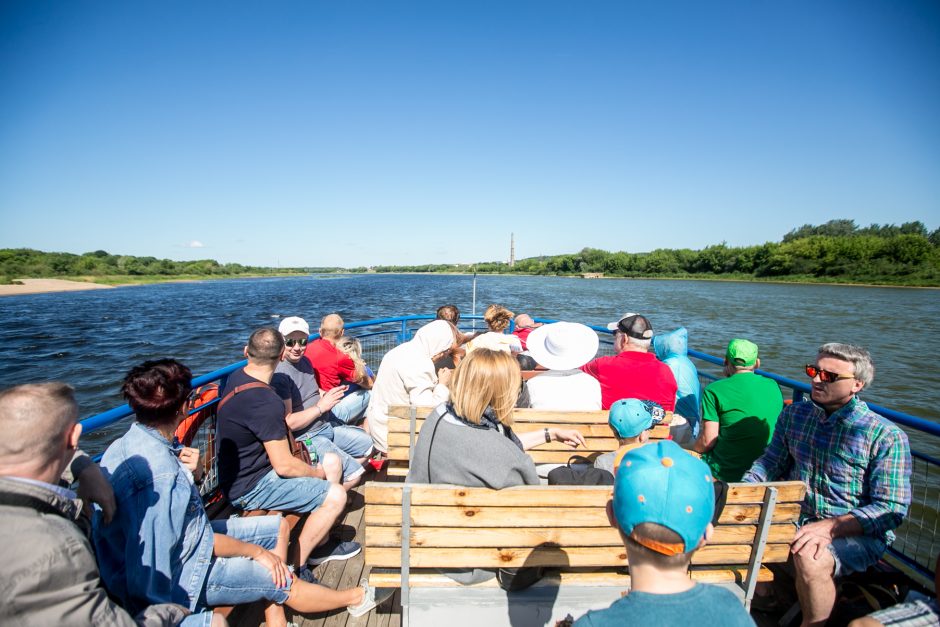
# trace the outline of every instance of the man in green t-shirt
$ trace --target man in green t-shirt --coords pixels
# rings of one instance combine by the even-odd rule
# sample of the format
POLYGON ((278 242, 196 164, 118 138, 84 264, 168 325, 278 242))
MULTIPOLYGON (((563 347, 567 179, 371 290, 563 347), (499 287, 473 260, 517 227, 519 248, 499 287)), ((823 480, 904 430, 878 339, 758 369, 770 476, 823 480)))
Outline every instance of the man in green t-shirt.
POLYGON ((763 453, 773 434, 777 419, 783 407, 782 395, 777 383, 754 372, 760 365, 757 345, 745 339, 732 339, 728 346, 723 368, 727 378, 716 381, 706 388, 702 396, 702 430, 692 449, 700 453, 716 478, 730 482, 738 482, 755 460, 763 453))

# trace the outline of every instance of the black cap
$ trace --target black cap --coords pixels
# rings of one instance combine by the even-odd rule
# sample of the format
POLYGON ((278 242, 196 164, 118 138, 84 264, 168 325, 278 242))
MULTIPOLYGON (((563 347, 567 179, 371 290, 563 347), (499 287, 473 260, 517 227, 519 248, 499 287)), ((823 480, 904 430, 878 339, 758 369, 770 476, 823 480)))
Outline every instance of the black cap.
POLYGON ((648 340, 652 338, 653 334, 652 326, 649 320, 644 316, 637 314, 632 314, 621 319, 617 324, 617 328, 622 332, 629 337, 642 340, 648 340))

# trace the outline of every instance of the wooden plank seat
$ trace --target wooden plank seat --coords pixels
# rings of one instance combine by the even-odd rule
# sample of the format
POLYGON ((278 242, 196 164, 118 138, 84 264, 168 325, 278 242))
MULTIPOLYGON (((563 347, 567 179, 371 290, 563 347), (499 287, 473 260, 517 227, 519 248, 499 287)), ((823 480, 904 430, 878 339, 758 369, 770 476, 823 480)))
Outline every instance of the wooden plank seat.
MULTIPOLYGON (((424 588, 452 588, 461 586, 437 570, 478 567, 494 569, 539 566, 561 569, 561 573, 545 578, 535 586, 569 588, 573 586, 630 588, 626 550, 618 532, 610 526, 605 509, 613 489, 605 486, 523 486, 499 490, 436 485, 368 482, 365 487, 365 561, 372 569, 369 582, 378 587, 402 587, 402 610, 406 613, 410 590, 424 588)), ((730 484, 726 504, 711 542, 694 554, 690 575, 695 580, 736 586, 747 604, 751 599, 755 583, 774 579, 766 564, 786 562, 806 488, 800 481, 759 484, 730 484)), ((497 588, 493 580, 467 588, 497 588)))
MULTIPOLYGON (((619 444, 608 426, 608 410, 586 411, 560 411, 529 409, 515 409, 513 413, 514 429, 519 433, 542 430, 547 427, 559 427, 574 428, 581 432, 588 446, 574 449, 560 442, 545 443, 527 451, 536 464, 564 464, 575 454, 591 458, 617 449, 619 444)), ((389 407, 388 460, 388 475, 394 477, 404 477, 408 471, 412 438, 416 439, 427 416, 433 411, 434 407, 400 405, 389 407), (412 436, 412 416, 414 427, 412 436)), ((651 439, 668 439, 670 414, 666 421, 652 429, 651 439)))

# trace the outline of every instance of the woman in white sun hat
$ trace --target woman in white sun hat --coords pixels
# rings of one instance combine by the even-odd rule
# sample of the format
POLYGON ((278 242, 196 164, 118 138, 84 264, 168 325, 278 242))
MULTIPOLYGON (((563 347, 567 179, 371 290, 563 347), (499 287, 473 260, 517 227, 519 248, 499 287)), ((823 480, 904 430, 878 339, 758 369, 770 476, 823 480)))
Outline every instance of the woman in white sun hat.
POLYGON ((541 326, 531 332, 527 339, 528 352, 537 363, 549 370, 530 379, 527 384, 532 408, 564 411, 601 409, 601 391, 599 382, 578 368, 595 357, 599 342, 596 332, 581 323, 558 322, 541 326))

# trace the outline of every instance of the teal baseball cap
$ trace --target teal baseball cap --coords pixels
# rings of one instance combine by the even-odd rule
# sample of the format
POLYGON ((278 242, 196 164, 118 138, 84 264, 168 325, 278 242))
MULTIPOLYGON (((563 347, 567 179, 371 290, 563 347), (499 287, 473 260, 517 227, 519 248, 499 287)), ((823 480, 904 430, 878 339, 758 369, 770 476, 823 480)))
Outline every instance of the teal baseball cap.
POLYGON ((669 555, 692 551, 699 545, 714 514, 714 497, 713 478, 708 466, 672 441, 665 440, 647 444, 627 452, 621 461, 616 476, 613 497, 613 512, 622 532, 639 543, 657 552, 669 555), (640 523, 654 523, 670 529, 683 539, 682 545, 669 545, 630 535, 640 523))
POLYGON ((646 402, 636 399, 620 399, 612 404, 609 410, 609 425, 619 438, 629 438, 638 436, 644 431, 651 428, 654 422, 652 409, 646 402))

